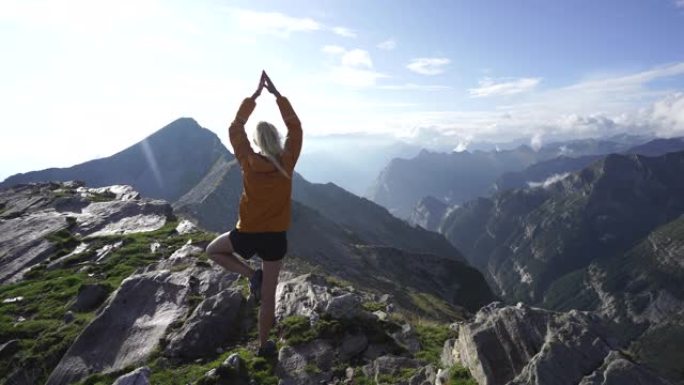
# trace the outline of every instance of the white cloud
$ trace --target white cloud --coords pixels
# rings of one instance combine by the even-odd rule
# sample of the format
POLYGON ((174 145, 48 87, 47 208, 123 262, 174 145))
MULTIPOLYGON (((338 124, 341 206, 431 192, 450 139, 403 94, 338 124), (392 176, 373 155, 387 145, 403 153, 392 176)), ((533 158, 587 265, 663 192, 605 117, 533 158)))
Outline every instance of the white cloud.
POLYGON ((450 60, 447 58, 414 58, 407 66, 407 68, 412 71, 424 75, 435 75, 440 74, 444 72, 444 67, 450 63, 450 60))
POLYGON ((244 9, 234 8, 226 8, 226 11, 234 16, 239 27, 243 30, 247 30, 258 33, 270 34, 281 37, 287 37, 294 32, 309 32, 321 30, 324 27, 318 22, 310 18, 300 18, 294 17, 277 12, 261 12, 244 9))
POLYGON ((377 48, 384 50, 393 50, 396 48, 397 44, 395 40, 393 39, 389 39, 382 42, 377 45, 377 48))
POLYGON ((352 30, 348 28, 344 27, 334 27, 330 29, 336 34, 343 37, 352 38, 356 38, 357 34, 352 30))
POLYGON ((322 52, 333 55, 344 54, 346 50, 343 47, 334 45, 327 45, 322 48, 322 52))
POLYGON ((528 187, 533 188, 541 187, 543 188, 547 188, 551 186, 553 184, 562 180, 566 178, 571 174, 569 173, 563 173, 561 174, 555 174, 549 177, 543 181, 541 182, 527 182, 528 187))
POLYGON ((346 49, 343 47, 332 45, 326 45, 321 50, 325 53, 338 57, 340 63, 331 67, 328 74, 329 79, 334 83, 354 88, 362 88, 375 86, 378 79, 389 76, 373 70, 373 63, 370 55, 368 51, 361 49, 346 49))
POLYGON ((679 8, 684 8, 684 0, 675 0, 674 3, 675 6, 679 8))
POLYGON ((535 88, 540 83, 541 79, 539 78, 530 78, 508 79, 496 80, 487 77, 479 81, 479 86, 468 90, 471 97, 484 97, 516 94, 529 91, 535 88))
POLYGON ((368 69, 340 66, 338 66, 331 69, 330 75, 332 80, 338 84, 355 88, 362 88, 374 86, 379 78, 387 77, 387 75, 368 69))
POLYGON ((348 67, 361 67, 372 68, 373 64, 370 55, 367 51, 360 49, 353 49, 345 52, 342 56, 341 61, 343 66, 348 67))

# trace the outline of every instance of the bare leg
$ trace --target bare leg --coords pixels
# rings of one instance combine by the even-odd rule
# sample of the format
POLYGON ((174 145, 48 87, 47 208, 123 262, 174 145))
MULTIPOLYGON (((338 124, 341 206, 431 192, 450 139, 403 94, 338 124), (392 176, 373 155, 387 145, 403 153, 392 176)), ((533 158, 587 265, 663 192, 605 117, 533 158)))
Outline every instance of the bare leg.
POLYGON ((206 248, 206 252, 211 259, 227 270, 238 273, 246 277, 251 278, 255 271, 241 259, 234 254, 232 244, 229 237, 229 232, 220 235, 211 242, 206 248))
POLYGON ((263 261, 263 278, 261 290, 261 302, 259 316, 259 337, 260 345, 264 346, 268 338, 268 335, 273 325, 275 317, 275 294, 278 281, 279 272, 282 264, 282 260, 278 261, 263 261))

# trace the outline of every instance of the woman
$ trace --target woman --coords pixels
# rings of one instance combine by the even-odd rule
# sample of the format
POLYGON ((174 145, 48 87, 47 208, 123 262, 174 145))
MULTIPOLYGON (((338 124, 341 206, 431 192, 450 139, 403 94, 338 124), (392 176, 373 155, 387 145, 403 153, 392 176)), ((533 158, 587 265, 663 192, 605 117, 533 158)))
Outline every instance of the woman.
POLYGON ((240 201, 238 222, 235 229, 219 236, 208 245, 206 251, 211 259, 225 268, 249 278, 251 295, 260 303, 259 320, 259 356, 276 355, 275 342, 267 339, 275 317, 275 292, 282 261, 287 249, 286 231, 289 227, 291 211, 291 195, 293 171, 301 150, 302 140, 301 124, 288 100, 279 93, 266 73, 262 72, 260 83, 252 97, 244 99, 229 129, 229 138, 243 173, 243 190, 240 201), (244 126, 256 105, 256 100, 264 87, 276 97, 276 101, 287 129, 285 144, 281 146, 279 134, 274 126, 266 122, 259 122, 253 139, 261 152, 256 153, 251 148, 244 126), (254 270, 241 259, 250 259, 256 253, 262 258, 262 269, 254 270))

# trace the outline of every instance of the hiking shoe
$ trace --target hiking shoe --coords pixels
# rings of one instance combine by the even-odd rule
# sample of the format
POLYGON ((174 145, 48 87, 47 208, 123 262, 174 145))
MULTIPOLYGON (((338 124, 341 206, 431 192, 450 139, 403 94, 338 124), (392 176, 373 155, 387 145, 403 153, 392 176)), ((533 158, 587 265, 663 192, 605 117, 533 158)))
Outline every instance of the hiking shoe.
POLYGON ((263 273, 262 269, 257 269, 254 274, 252 278, 250 278, 249 282, 250 296, 254 296, 253 297, 256 303, 259 303, 261 298, 261 288, 263 277, 263 273))
POLYGON ((273 340, 267 340, 265 344, 261 347, 258 349, 257 356, 262 357, 272 357, 277 355, 277 351, 276 344, 273 340))

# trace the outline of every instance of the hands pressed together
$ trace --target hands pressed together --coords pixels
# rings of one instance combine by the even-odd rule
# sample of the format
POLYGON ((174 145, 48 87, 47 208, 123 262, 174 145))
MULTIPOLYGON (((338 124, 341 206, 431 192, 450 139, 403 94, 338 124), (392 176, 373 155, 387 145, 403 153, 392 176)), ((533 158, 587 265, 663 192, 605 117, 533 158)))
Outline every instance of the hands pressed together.
POLYGON ((281 96, 280 94, 274 85, 272 81, 265 71, 262 72, 259 83, 257 89, 251 97, 252 100, 256 100, 260 95, 264 86, 272 94, 277 97, 281 96))

